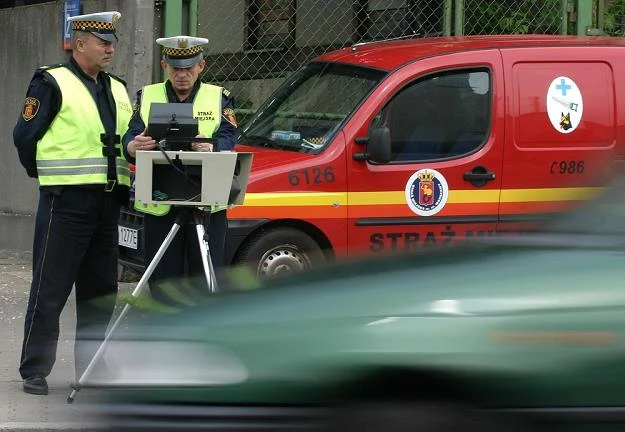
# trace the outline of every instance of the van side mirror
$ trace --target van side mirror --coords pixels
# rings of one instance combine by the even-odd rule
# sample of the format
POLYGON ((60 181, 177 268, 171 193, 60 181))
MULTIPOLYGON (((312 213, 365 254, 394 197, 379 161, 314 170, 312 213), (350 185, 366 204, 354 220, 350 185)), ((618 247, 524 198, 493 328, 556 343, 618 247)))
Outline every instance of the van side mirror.
POLYGON ((368 160, 378 163, 388 163, 391 159, 391 144, 390 129, 385 126, 381 127, 373 128, 370 130, 367 148, 368 160))

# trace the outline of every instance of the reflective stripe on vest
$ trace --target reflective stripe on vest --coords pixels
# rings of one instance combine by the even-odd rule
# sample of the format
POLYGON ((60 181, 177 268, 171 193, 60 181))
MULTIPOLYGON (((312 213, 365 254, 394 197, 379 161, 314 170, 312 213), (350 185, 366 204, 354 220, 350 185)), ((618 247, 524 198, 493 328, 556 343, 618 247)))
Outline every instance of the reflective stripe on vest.
MULTIPOLYGON (((107 184, 108 159, 103 155, 103 146, 100 135, 105 132, 95 101, 84 84, 67 67, 56 67, 46 71, 57 83, 61 91, 62 99, 60 110, 41 139, 37 143, 36 158, 39 184, 46 185, 107 184)), ((125 86, 114 78, 110 78, 111 90, 116 107, 116 133, 121 137, 125 131, 132 114, 132 108, 125 86)), ((120 156, 116 158, 117 183, 130 187, 130 171, 128 162, 120 156)), ((122 154, 120 141, 116 146, 122 154)))
MULTIPOLYGON (((198 129, 200 134, 210 137, 217 131, 221 122, 221 116, 222 108, 221 104, 223 88, 218 86, 202 83, 193 101, 193 108, 194 116, 198 121, 198 129)), ((140 114, 144 124, 148 125, 150 108, 152 103, 168 103, 165 83, 157 83, 144 87, 142 90, 140 114)), ((167 204, 146 204, 135 201, 134 207, 138 211, 158 216, 166 215, 172 207, 167 204)), ((211 206, 211 212, 225 210, 228 206, 211 206)))

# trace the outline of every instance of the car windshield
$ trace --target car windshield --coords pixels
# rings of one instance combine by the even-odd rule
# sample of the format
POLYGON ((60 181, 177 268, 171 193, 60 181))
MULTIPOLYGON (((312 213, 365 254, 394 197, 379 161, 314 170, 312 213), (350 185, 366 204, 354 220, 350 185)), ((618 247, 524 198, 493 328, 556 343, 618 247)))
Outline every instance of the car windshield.
POLYGON ((384 71, 352 66, 315 62, 304 67, 287 79, 273 95, 267 100, 241 132, 237 142, 242 144, 300 152, 315 153, 321 150, 329 142, 345 121, 367 95, 385 75, 384 71))

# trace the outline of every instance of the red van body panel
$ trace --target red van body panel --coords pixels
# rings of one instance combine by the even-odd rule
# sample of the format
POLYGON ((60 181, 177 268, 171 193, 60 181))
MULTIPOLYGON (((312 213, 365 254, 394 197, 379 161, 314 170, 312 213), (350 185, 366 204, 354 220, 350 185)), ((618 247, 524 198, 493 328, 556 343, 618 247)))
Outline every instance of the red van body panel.
MULTIPOLYGON (((616 94, 623 94, 624 42, 617 38, 586 38, 536 35, 532 36, 488 36, 407 40, 359 45, 323 55, 313 61, 360 66, 386 71, 387 75, 357 108, 321 153, 303 154, 241 146, 236 150, 255 152, 254 162, 245 204, 229 211, 231 224, 246 218, 263 221, 252 232, 240 237, 232 256, 237 261, 237 250, 249 237, 259 236, 263 229, 284 226, 294 227, 313 237, 331 258, 357 257, 362 254, 408 251, 428 246, 445 245, 467 237, 520 231, 535 217, 566 209, 595 192, 614 171, 614 162, 623 158, 625 114, 618 110, 616 94), (358 156, 366 153, 366 141, 375 118, 407 87, 465 71, 489 74, 488 130, 478 149, 456 157, 398 163, 377 163, 358 156), (447 196, 443 207, 431 214, 418 208, 413 175, 425 169, 425 179, 415 183, 427 189, 428 169, 441 176, 447 196), (574 132, 569 133, 552 120, 559 106, 579 103, 583 101, 583 112, 574 132), (566 102, 568 79, 576 86, 580 101, 566 102), (493 178, 484 183, 467 180, 466 173, 486 173, 493 178), (333 181, 324 181, 324 175, 330 175, 333 181), (559 90, 560 78, 565 90, 559 90)), ((437 103, 452 107, 456 102, 441 96, 437 103)))

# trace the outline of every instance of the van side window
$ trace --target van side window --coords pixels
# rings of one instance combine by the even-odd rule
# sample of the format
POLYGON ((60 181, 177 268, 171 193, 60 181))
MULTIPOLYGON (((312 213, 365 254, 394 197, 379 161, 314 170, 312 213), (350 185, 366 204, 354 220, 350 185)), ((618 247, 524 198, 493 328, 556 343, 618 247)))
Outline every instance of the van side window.
POLYGON ((468 71, 454 71, 431 76, 412 83, 401 89, 385 107, 375 117, 371 127, 386 125, 390 128, 392 161, 400 163, 415 162, 457 157, 473 152, 485 142, 489 132, 492 93, 489 70, 484 69, 475 69, 468 71))

